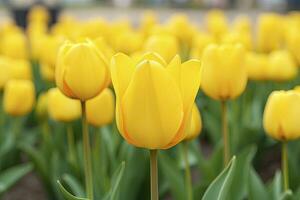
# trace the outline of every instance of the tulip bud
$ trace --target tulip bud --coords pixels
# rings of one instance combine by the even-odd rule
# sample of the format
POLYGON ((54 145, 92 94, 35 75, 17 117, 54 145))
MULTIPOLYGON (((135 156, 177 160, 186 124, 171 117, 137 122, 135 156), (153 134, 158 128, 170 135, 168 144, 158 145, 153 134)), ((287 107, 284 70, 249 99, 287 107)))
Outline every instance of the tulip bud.
POLYGON ((65 122, 69 122, 77 119, 80 118, 81 114, 81 105, 79 100, 77 100, 71 99, 67 97, 57 88, 53 88, 48 91, 47 97, 48 95, 48 112, 51 118, 57 121, 65 122))
POLYGON ((114 40, 114 46, 116 51, 118 52, 122 52, 128 54, 134 53, 136 51, 140 50, 142 46, 143 42, 143 35, 140 33, 132 31, 127 31, 117 35, 114 40))
POLYGON ((130 143, 136 146, 151 149, 166 149, 175 145, 184 139, 186 135, 186 131, 190 124, 190 116, 193 105, 200 83, 201 73, 200 62, 196 60, 190 60, 181 64, 180 56, 176 56, 168 65, 164 65, 160 62, 161 58, 156 54, 148 55, 137 64, 135 64, 134 60, 127 56, 119 53, 113 57, 111 66, 112 74, 112 81, 116 94, 116 119, 118 128, 123 137, 130 143))
POLYGON ((39 119, 42 120, 46 119, 48 115, 47 109, 48 107, 48 99, 47 94, 49 93, 44 92, 39 95, 36 107, 36 114, 39 119))
POLYGON ((185 140, 191 140, 195 138, 200 134, 202 127, 202 122, 200 113, 196 104, 194 104, 191 115, 190 127, 185 138, 185 140))
POLYGON ((226 34, 221 38, 222 42, 222 43, 227 44, 234 44, 238 43, 242 44, 245 48, 245 49, 250 50, 252 49, 252 41, 251 34, 249 33, 244 32, 232 31, 233 32, 229 32, 226 34))
POLYGON ((247 82, 247 70, 245 66, 245 52, 244 48, 240 45, 231 45, 211 45, 207 47, 204 51, 202 58, 202 65, 203 69, 202 76, 202 88, 205 93, 212 98, 219 100, 224 100, 233 99, 239 96, 245 89, 247 82))
POLYGON ((164 34, 165 35, 154 35, 149 37, 146 41, 144 46, 144 50, 147 52, 155 52, 162 56, 167 62, 171 61, 171 60, 179 51, 179 47, 177 39, 173 36, 164 34))
POLYGON ((211 10, 207 15, 205 21, 207 30, 212 34, 213 34, 216 39, 219 39, 223 34, 227 32, 228 28, 228 23, 226 17, 222 11, 218 10, 211 10))
POLYGON ((290 53, 286 50, 280 50, 276 51, 273 51, 269 56, 269 62, 268 77, 270 80, 279 81, 283 81, 290 80, 296 77, 298 72, 298 69, 294 59, 293 58, 290 53))
POLYGON ((151 12, 152 11, 148 11, 144 13, 141 19, 140 26, 140 31, 146 36, 150 33, 151 29, 159 22, 156 21, 158 21, 156 16, 155 13, 151 12))
POLYGON ((259 50, 263 52, 268 52, 280 48, 282 41, 282 20, 280 16, 276 14, 263 14, 258 17, 257 37, 257 41, 259 50))
POLYGON ((9 80, 5 86, 4 91, 4 100, 3 104, 4 110, 7 114, 14 116, 22 116, 28 114, 32 110, 35 100, 35 90, 34 86, 32 82, 28 80, 9 80))
POLYGON ((92 98, 96 96, 103 90, 106 88, 110 81, 110 75, 108 63, 105 57, 97 48, 91 41, 87 40, 81 43, 76 43, 66 42, 60 49, 58 56, 55 75, 56 79, 56 83, 59 89, 67 96, 71 98, 80 99, 81 101, 85 101, 92 98))
POLYGON ((27 39, 25 35, 21 32, 12 32, 14 33, 9 33, 4 35, 2 41, 1 48, 2 46, 2 51, 3 55, 13 58, 20 59, 27 59, 28 57, 28 48, 27 39))
POLYGON ((237 16, 234 21, 233 24, 233 30, 240 32, 249 33, 251 33, 252 29, 252 26, 250 18, 247 16, 237 16))
POLYGON ((32 7, 28 15, 28 21, 31 22, 48 23, 49 19, 49 15, 48 10, 44 7, 39 5, 37 6, 32 7))
POLYGON ((284 141, 293 140, 299 138, 300 134, 299 118, 300 112, 300 94, 295 91, 273 91, 269 97, 266 104, 263 119, 263 125, 265 130, 268 135, 277 140, 284 141))
POLYGON ((261 54, 253 52, 249 52, 248 54, 247 52, 245 63, 246 69, 247 67, 248 75, 249 79, 254 80, 258 80, 256 81, 263 80, 267 80, 268 78, 268 68, 269 62, 268 55, 266 54, 261 54))
POLYGON ((5 57, 0 57, 0 92, 4 87, 4 86, 9 79, 10 77, 10 67, 8 59, 5 57))
POLYGON ((99 127, 107 124, 112 123, 114 116, 114 110, 115 104, 113 92, 111 91, 112 90, 107 88, 97 96, 95 98, 91 99, 86 102, 86 109, 87 119, 88 123, 93 125, 94 126, 99 127))

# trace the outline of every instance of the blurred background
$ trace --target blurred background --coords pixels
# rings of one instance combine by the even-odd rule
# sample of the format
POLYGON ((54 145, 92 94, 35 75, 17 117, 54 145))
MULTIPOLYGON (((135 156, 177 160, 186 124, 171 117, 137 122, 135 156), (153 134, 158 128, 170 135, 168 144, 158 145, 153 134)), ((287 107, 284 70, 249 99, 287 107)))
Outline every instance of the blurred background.
MULTIPOLYGON (((200 15, 208 9, 214 8, 227 9, 230 16, 231 13, 242 12, 248 14, 253 14, 253 18, 258 13, 264 11, 274 11, 283 13, 288 11, 300 9, 300 0, 0 0, 0 12, 1 20, 5 19, 5 16, 13 15, 17 22, 17 24, 24 27, 26 23, 26 16, 30 7, 33 5, 40 4, 47 6, 52 16, 51 25, 55 22, 59 13, 62 12, 70 13, 74 16, 81 18, 89 18, 99 14, 109 19, 112 18, 117 18, 126 16, 134 21, 138 19, 136 16, 143 12, 144 9, 153 9, 158 12, 160 18, 164 19, 173 13, 179 10, 189 15, 200 15)), ((195 18, 191 20, 200 19, 201 18, 195 18)))

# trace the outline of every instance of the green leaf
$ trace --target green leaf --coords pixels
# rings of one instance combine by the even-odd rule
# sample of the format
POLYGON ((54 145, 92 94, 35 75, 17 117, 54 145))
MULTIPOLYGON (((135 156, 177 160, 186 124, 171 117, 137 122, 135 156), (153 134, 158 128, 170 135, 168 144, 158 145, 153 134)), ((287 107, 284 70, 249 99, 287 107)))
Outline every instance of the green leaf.
POLYGON ((176 161, 169 156, 168 156, 167 152, 161 152, 159 155, 159 164, 163 173, 162 173, 170 188, 172 196, 175 200, 179 200, 187 198, 186 197, 185 191, 184 178, 182 172, 176 161))
POLYGON ((33 167, 32 164, 23 164, 13 167, 12 167, 6 170, 0 174, 0 195, 2 194, 6 191, 11 187, 19 180, 25 175, 31 171, 33 167))
POLYGON ((236 169, 234 173, 232 182, 229 193, 228 199, 233 200, 238 200, 243 199, 247 196, 248 192, 248 188, 247 186, 251 163, 256 151, 256 147, 255 146, 251 146, 247 148, 246 148, 240 153, 237 155, 236 160, 236 169))
POLYGON ((120 183, 122 179, 124 173, 125 167, 125 162, 123 161, 114 173, 112 179, 112 183, 111 187, 109 191, 106 195, 104 199, 111 200, 116 200, 118 195, 120 183))
POLYGON ((269 190, 272 196, 271 199, 274 200, 279 200, 280 198, 280 196, 282 192, 282 179, 281 172, 279 171, 277 171, 274 178, 272 184, 271 182, 269 190))
POLYGON ((250 171, 249 178, 248 180, 249 200, 253 200, 262 199, 266 200, 270 199, 268 195, 268 194, 267 190, 259 176, 253 168, 251 168, 250 171))
POLYGON ((236 163, 236 160, 235 155, 227 166, 210 185, 206 191, 202 199, 203 200, 227 200, 228 194, 230 187, 232 184, 233 177, 236 167, 235 168, 236 163))
POLYGON ((65 199, 66 200, 88 200, 90 199, 86 198, 77 197, 73 195, 64 188, 62 184, 61 184, 59 180, 58 179, 57 183, 61 192, 63 195, 65 199))
POLYGON ((80 183, 74 176, 68 174, 64 174, 62 178, 63 180, 69 187, 76 196, 84 196, 85 194, 84 189, 83 189, 81 184, 80 183))

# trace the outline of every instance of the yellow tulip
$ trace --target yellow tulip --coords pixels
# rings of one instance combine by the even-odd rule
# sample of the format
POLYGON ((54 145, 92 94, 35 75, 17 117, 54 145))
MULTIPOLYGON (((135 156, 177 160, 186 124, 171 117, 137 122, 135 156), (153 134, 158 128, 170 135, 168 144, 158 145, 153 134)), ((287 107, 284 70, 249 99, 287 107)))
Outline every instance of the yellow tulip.
POLYGON ((55 74, 56 79, 56 83, 59 89, 67 96, 71 98, 80 99, 81 101, 85 101, 92 98, 96 96, 103 90, 106 88, 110 81, 110 77, 109 66, 108 62, 105 57, 97 48, 91 41, 87 40, 80 43, 75 43, 67 42, 63 44, 59 51, 58 56, 55 74))
POLYGON ((116 119, 118 128, 121 134, 129 143, 139 147, 150 149, 166 149, 175 145, 184 139, 186 135, 186 130, 189 125, 191 112, 196 95, 200 84, 201 74, 200 62, 197 60, 190 60, 181 64, 180 56, 176 56, 168 65, 162 65, 160 56, 156 54, 148 55, 137 64, 129 57, 120 53, 113 57, 111 65, 112 81, 116 94, 116 119))
POLYGON ((95 98, 91 99, 86 102, 86 111, 87 119, 88 123, 93 125, 94 126, 99 127, 108 124, 112 123, 114 116, 115 108, 114 110, 115 104, 114 97, 113 93, 111 89, 106 88, 106 89, 97 96, 95 98))
POLYGON ((250 18, 248 16, 242 15, 244 16, 237 16, 233 22, 233 30, 235 31, 247 33, 251 34, 252 28, 252 26, 250 18))
POLYGON ((182 44, 186 44, 189 46, 192 40, 195 33, 195 28, 190 22, 187 16, 183 14, 177 14, 173 16, 172 16, 167 23, 167 27, 171 30, 171 33, 175 35, 181 43, 182 44))
POLYGON ((49 19, 49 13, 46 7, 38 5, 33 7, 32 7, 28 15, 28 18, 27 18, 29 22, 33 22, 48 23, 49 19))
POLYGON ((134 53, 136 51, 140 50, 142 46, 143 42, 143 35, 140 33, 132 31, 127 31, 117 35, 114 39, 114 46, 116 51, 118 52, 122 52, 128 54, 134 53))
POLYGON ((51 82, 55 80, 55 68, 54 70, 53 66, 50 65, 45 63, 40 63, 40 72, 41 76, 44 80, 49 81, 51 82))
POLYGON ((268 72, 269 66, 268 68, 269 62, 269 58, 267 54, 256 53, 254 52, 249 52, 248 54, 247 52, 245 64, 248 72, 248 75, 249 79, 254 80, 267 80, 268 78, 268 72))
POLYGON ((47 118, 48 114, 48 93, 46 92, 42 93, 41 93, 38 98, 35 112, 38 117, 38 118, 42 120, 47 118))
POLYGON ((291 55, 287 50, 276 50, 278 51, 273 51, 269 56, 269 63, 268 76, 270 80, 279 81, 283 81, 290 80, 296 77, 298 73, 298 69, 295 61, 291 55))
POLYGON ((79 35, 84 38, 88 38, 95 39, 99 37, 103 37, 105 38, 109 37, 110 32, 111 32, 110 28, 110 24, 105 20, 101 18, 97 18, 90 20, 82 24, 82 28, 78 31, 80 32, 79 35))
POLYGON ((292 140, 299 138, 300 134, 299 118, 300 112, 300 93, 296 91, 276 91, 272 92, 267 101, 264 113, 263 120, 263 125, 265 130, 268 135, 277 140, 283 141, 292 140))
POLYGON ((219 100, 233 99, 240 95, 245 89, 247 82, 247 70, 245 66, 245 51, 242 45, 237 44, 235 45, 231 45, 211 45, 207 47, 204 51, 202 58, 202 65, 203 69, 202 78, 202 88, 205 93, 212 98, 219 100))
POLYGON ((28 57, 28 46, 26 37, 23 33, 17 32, 13 32, 15 33, 9 33, 4 35, 2 39, 2 43, 1 46, 3 55, 13 58, 18 59, 27 59, 28 57))
POLYGON ((43 46, 41 41, 42 41, 47 32, 47 28, 48 28, 46 24, 38 23, 30 23, 28 26, 27 31, 30 47, 30 55, 34 60, 38 60, 40 57, 41 50, 40 50, 43 46))
POLYGON ((179 52, 179 45, 177 39, 173 35, 169 35, 166 34, 162 35, 154 35, 149 37, 146 41, 144 45, 144 50, 147 52, 155 52, 159 54, 161 56, 168 62, 179 52))
POLYGON ((201 32, 197 33, 193 41, 193 45, 191 51, 191 57, 194 58, 201 59, 204 50, 207 46, 216 42, 214 37, 212 35, 205 33, 199 33, 201 32))
POLYGON ((200 113, 196 104, 194 104, 192 111, 190 125, 190 127, 185 138, 185 140, 191 140, 195 138, 200 134, 202 127, 202 122, 200 113))
POLYGON ((0 58, 0 92, 4 87, 4 86, 9 79, 10 77, 10 64, 7 58, 2 56, 0 58))
POLYGON ((210 10, 206 17, 205 21, 206 27, 209 32, 214 35, 216 39, 219 39, 223 34, 227 32, 228 28, 228 23, 226 17, 222 11, 218 10, 212 10, 211 12, 210 10))
POLYGON ((9 81, 8 81, 4 88, 4 100, 3 104, 4 110, 7 114, 14 116, 22 116, 27 114, 32 111, 33 106, 35 102, 35 89, 33 84, 32 81, 28 80, 11 80, 9 81))
POLYGON ((158 23, 157 16, 155 15, 156 14, 150 11, 148 11, 144 13, 141 19, 140 26, 140 30, 145 36, 149 35, 150 32, 153 27, 158 23))
POLYGON ((21 59, 11 59, 10 62, 10 78, 13 79, 22 79, 31 80, 32 78, 32 70, 30 61, 21 59))
POLYGON ((247 50, 251 50, 252 48, 252 38, 250 33, 244 32, 235 31, 231 31, 226 34, 225 33, 221 39, 222 43, 227 44, 234 44, 239 43, 243 45, 247 50))
POLYGON ((53 88, 49 90, 47 95, 48 99, 48 110, 49 116, 53 119, 57 121, 65 122, 69 122, 77 119, 81 117, 81 105, 79 100, 77 100, 71 99, 67 97, 57 88, 53 88))
POLYGON ((258 49, 263 52, 269 52, 277 49, 281 47, 283 33, 282 32, 283 25, 282 24, 282 19, 280 15, 276 14, 263 14, 258 17, 257 37, 257 41, 258 49))

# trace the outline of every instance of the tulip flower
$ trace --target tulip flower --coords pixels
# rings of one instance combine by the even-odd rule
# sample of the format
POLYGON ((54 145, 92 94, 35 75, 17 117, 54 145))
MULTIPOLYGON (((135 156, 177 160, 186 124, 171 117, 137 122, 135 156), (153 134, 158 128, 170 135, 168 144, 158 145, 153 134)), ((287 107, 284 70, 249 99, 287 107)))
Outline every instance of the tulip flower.
POLYGON ((12 58, 21 59, 27 59, 28 57, 28 48, 27 39, 25 35, 21 32, 12 32, 14 33, 9 33, 4 35, 2 39, 1 49, 3 54, 4 55, 12 58))
POLYGON ((32 111, 33 106, 35 102, 35 89, 33 84, 32 81, 26 80, 11 80, 6 83, 6 84, 4 88, 4 98, 3 103, 4 111, 8 114, 12 116, 23 116, 27 114, 32 111))
POLYGON ((141 33, 132 31, 125 31, 127 32, 119 33, 114 39, 114 44, 113 42, 114 49, 118 52, 122 52, 127 54, 131 54, 141 49, 143 42, 143 36, 141 33))
POLYGON ((222 11, 218 10, 211 10, 207 15, 205 19, 205 23, 206 27, 209 32, 209 33, 213 34, 216 39, 219 39, 223 34, 227 32, 228 28, 228 23, 226 17, 222 11))
POLYGON ((263 52, 269 52, 276 49, 280 48, 282 41, 283 37, 282 30, 282 19, 279 15, 275 14, 263 14, 258 17, 257 37, 257 41, 258 49, 263 52))
POLYGON ((247 16, 237 16, 233 22, 233 30, 235 31, 247 33, 251 33, 252 29, 252 26, 250 18, 247 16))
POLYGON ((151 30, 158 22, 157 17, 154 13, 150 11, 146 11, 143 15, 140 22, 140 31, 145 35, 143 36, 147 36, 149 35, 151 30))
POLYGON ((28 15, 28 22, 34 22, 45 23, 47 24, 50 18, 49 17, 49 13, 46 7, 44 7, 39 5, 37 6, 32 7, 28 15))
POLYGON ((133 59, 123 54, 119 53, 114 56, 111 63, 112 82, 116 93, 116 119, 118 128, 121 134, 126 141, 135 146, 150 149, 151 173, 151 193, 152 199, 158 199, 157 180, 157 149, 167 149, 177 144, 185 138, 187 128, 190 124, 190 117, 192 108, 200 83, 201 73, 200 62, 197 60, 190 60, 182 64, 179 56, 175 56, 171 62, 167 65, 162 65, 160 56, 154 53, 146 54, 137 65, 133 59))
POLYGON ((171 33, 175 35, 177 37, 181 44, 182 47, 182 45, 186 45, 189 47, 192 41, 193 37, 196 32, 194 31, 196 30, 195 28, 190 22, 187 16, 183 14, 177 14, 173 16, 172 16, 167 23, 167 27, 170 29, 171 33))
POLYGON ((211 45, 207 47, 204 51, 202 58, 203 73, 202 74, 202 88, 205 93, 212 98, 215 99, 224 101, 229 99, 233 99, 239 96, 245 89, 247 82, 247 70, 244 65, 245 61, 245 56, 246 52, 242 46, 238 44, 234 45, 226 44, 228 45, 211 45))
POLYGON ((286 39, 286 43, 289 50, 295 57, 297 60, 299 66, 300 62, 300 33, 299 35, 300 31, 299 25, 298 27, 292 27, 287 30, 286 39))
POLYGON ((48 112, 50 117, 56 121, 67 122, 73 121, 81 117, 81 108, 80 101, 66 97, 58 88, 53 88, 48 91, 47 97, 48 95, 48 112))
POLYGON ((282 142, 282 166, 284 179, 284 183, 285 191, 289 190, 288 173, 288 169, 287 146, 287 142, 290 140, 294 140, 300 137, 299 115, 300 111, 300 93, 297 91, 273 91, 267 101, 263 117, 263 125, 265 130, 267 134, 273 138, 282 142))
POLYGON ((100 18, 96 18, 91 20, 90 20, 82 24, 82 28, 79 31, 79 36, 83 38, 88 38, 95 39, 99 37, 108 38, 111 31, 110 24, 104 19, 100 18))
POLYGON ((242 44, 245 48, 245 49, 250 50, 252 49, 252 42, 253 44, 252 38, 250 33, 238 31, 232 31, 223 35, 223 37, 221 39, 222 43, 225 44, 234 44, 238 43, 242 44))
POLYGON ((247 70, 245 66, 245 51, 242 45, 236 44, 233 45, 228 44, 224 45, 211 45, 207 47, 204 51, 202 58, 202 65, 203 69, 202 78, 202 88, 205 94, 214 99, 221 101, 221 108, 222 112, 221 116, 222 120, 222 130, 224 146, 224 165, 228 164, 230 153, 228 140, 227 115, 227 110, 226 101, 237 97, 245 90, 247 82, 247 70))
POLYGON ((94 126, 99 127, 107 124, 112 123, 114 116, 114 107, 115 105, 113 92, 109 89, 108 88, 104 90, 104 91, 94 98, 87 101, 86 103, 86 107, 87 119, 88 123, 93 125, 94 126))
POLYGON ((147 52, 155 52, 162 56, 167 62, 170 62, 173 57, 179 52, 179 45, 177 39, 172 35, 162 34, 164 35, 154 35, 149 37, 145 42, 144 46, 144 50, 147 52))
POLYGON ((298 73, 298 68, 296 63, 289 51, 285 50, 276 50, 278 51, 273 51, 269 56, 269 63, 268 76, 270 80, 279 81, 283 81, 290 80, 296 77, 298 73))
POLYGON ((77 99, 81 101, 82 109, 82 125, 84 158, 86 190, 87 196, 89 200, 94 200, 92 173, 91 153, 86 112, 86 101, 95 97, 103 91, 107 87, 110 82, 110 74, 108 60, 92 41, 88 40, 80 43, 65 42, 59 50, 55 74, 56 84, 63 94, 71 98, 77 99))
POLYGON ((259 81, 268 80, 269 58, 267 54, 256 53, 254 52, 248 52, 246 56, 245 65, 247 69, 249 79, 259 81))
POLYGON ((90 40, 83 41, 85 42, 77 43, 65 42, 60 49, 58 55, 56 68, 55 75, 56 79, 56 83, 59 89, 68 97, 85 101, 94 97, 98 95, 101 91, 105 89, 109 83, 110 79, 109 68, 108 63, 105 57, 90 40))

